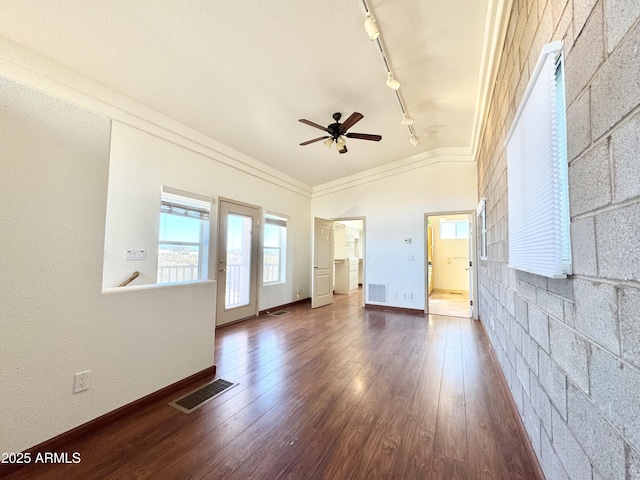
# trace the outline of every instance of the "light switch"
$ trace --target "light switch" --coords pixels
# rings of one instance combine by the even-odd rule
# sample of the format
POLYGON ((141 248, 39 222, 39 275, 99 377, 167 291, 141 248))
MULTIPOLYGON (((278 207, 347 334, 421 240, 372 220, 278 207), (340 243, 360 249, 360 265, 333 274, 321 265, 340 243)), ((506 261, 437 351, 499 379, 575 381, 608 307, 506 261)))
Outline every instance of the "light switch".
POLYGON ((144 250, 126 250, 125 255, 125 260, 129 261, 132 260, 145 260, 146 258, 146 251, 144 250))

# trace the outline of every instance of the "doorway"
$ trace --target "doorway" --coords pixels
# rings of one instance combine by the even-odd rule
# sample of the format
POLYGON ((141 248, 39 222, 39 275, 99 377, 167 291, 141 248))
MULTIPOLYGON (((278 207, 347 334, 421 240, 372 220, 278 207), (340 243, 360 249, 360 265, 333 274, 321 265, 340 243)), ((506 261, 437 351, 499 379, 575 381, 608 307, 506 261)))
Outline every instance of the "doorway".
POLYGON ((258 250, 260 209, 257 207, 228 200, 220 200, 219 205, 218 227, 217 292, 217 326, 219 326, 257 315, 258 265, 258 250))
POLYGON ((427 288, 425 313, 462 317, 470 317, 474 316, 473 306, 474 302, 473 239, 474 217, 470 212, 446 212, 425 215, 425 233, 427 253, 426 284, 427 288))
MULTIPOLYGON (((316 217, 314 223, 313 273, 312 278, 312 308, 318 307, 333 303, 335 294, 352 296, 360 291, 365 279, 365 217, 342 218, 329 220, 316 217)), ((363 295, 356 296, 360 304, 364 305, 363 295)))
POLYGON ((345 218, 343 219, 334 219, 333 225, 334 229, 334 293, 340 295, 348 295, 359 300, 360 305, 364 305, 363 295, 356 295, 364 284, 365 268, 364 256, 365 246, 365 218, 345 218))

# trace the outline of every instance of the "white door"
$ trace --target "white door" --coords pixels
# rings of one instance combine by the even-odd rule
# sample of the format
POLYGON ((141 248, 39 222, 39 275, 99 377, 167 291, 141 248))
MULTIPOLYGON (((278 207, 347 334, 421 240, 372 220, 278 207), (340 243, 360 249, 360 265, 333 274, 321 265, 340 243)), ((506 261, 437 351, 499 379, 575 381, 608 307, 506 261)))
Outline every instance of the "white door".
POLYGON ((218 284, 217 305, 217 325, 222 325, 245 318, 257 315, 257 285, 259 225, 259 208, 221 200, 218 231, 218 245, 217 280, 218 284))
POLYGON ((332 221, 319 218, 314 218, 314 245, 312 287, 312 308, 316 308, 333 303, 333 232, 332 221))

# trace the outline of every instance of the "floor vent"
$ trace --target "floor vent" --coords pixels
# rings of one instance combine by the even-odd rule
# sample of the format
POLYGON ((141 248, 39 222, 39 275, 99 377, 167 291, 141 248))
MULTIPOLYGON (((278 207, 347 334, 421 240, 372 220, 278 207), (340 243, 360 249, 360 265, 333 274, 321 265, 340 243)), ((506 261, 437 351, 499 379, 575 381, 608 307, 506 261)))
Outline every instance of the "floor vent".
POLYGON ((285 315, 291 312, 284 310, 280 310, 278 311, 277 311, 269 313, 269 315, 274 316, 280 316, 285 315))
POLYGON ((206 403, 237 384, 222 379, 218 379, 213 382, 206 385, 174 401, 168 404, 187 414, 192 412, 206 403))
POLYGON ((369 284, 368 293, 368 300, 374 302, 383 303, 387 303, 387 286, 384 284, 369 284))

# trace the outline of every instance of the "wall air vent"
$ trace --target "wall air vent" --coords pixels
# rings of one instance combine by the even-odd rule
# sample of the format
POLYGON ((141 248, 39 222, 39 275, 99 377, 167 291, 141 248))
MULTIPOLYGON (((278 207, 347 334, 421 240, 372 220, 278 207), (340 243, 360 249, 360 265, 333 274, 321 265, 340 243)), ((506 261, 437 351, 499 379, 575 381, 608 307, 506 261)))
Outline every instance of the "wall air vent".
POLYGON ((381 303, 387 303, 387 285, 383 284, 368 284, 368 301, 372 302, 381 303))

